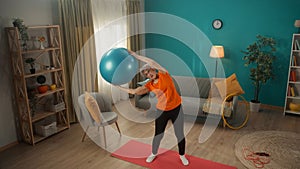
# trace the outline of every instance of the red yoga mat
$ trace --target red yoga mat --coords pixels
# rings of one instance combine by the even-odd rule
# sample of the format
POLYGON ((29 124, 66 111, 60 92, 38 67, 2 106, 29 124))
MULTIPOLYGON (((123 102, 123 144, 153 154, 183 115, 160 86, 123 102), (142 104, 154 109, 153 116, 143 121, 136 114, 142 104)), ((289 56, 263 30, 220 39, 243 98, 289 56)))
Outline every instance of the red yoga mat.
POLYGON ((148 163, 145 161, 147 157, 151 152, 151 145, 132 140, 131 140, 120 148, 114 152, 113 151, 112 156, 132 163, 149 168, 154 169, 167 169, 172 168, 181 169, 188 169, 186 168, 193 169, 236 169, 236 167, 230 166, 223 164, 196 157, 190 155, 186 155, 186 157, 189 161, 189 165, 188 166, 184 166, 181 162, 178 152, 170 150, 160 148, 159 151, 158 155, 155 160, 151 163, 148 163))

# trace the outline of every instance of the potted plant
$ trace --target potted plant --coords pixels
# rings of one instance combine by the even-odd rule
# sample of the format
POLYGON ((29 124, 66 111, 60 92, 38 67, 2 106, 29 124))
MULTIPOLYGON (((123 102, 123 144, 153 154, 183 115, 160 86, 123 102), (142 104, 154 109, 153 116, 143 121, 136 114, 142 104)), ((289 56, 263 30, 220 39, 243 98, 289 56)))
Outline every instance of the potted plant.
POLYGON ((259 110, 260 104, 259 95, 261 90, 261 86, 266 83, 269 79, 273 79, 274 78, 273 67, 273 63, 275 59, 274 53, 276 52, 276 42, 273 38, 267 37, 261 35, 257 35, 257 39, 254 43, 249 45, 245 51, 241 51, 246 55, 242 59, 245 60, 245 64, 243 64, 247 67, 250 66, 250 78, 252 81, 253 86, 254 84, 254 97, 252 101, 251 99, 250 106, 250 110, 254 112, 258 112, 259 110))
POLYGON ((23 50, 26 50, 27 48, 27 42, 29 39, 28 33, 27 32, 27 28, 24 23, 23 19, 18 18, 14 18, 13 21, 14 28, 15 27, 17 27, 21 36, 21 40, 23 41, 22 46, 23 50))
POLYGON ((28 58, 24 61, 29 64, 31 68, 30 69, 31 74, 34 74, 35 73, 35 69, 34 64, 35 66, 35 59, 33 58, 28 58))

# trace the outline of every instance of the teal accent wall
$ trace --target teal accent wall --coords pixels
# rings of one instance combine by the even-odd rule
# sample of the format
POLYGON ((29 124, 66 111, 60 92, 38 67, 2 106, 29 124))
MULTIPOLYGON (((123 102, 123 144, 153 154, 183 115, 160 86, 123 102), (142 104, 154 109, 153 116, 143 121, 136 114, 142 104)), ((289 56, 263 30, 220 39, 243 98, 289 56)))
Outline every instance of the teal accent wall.
MULTIPOLYGON (((298 30, 294 26, 294 21, 300 18, 300 0, 256 0, 252 1, 240 0, 145 0, 145 12, 159 12, 174 15, 190 22, 201 30, 210 40, 214 44, 219 44, 224 46, 225 52, 225 58, 221 59, 226 77, 235 72, 242 87, 246 92, 244 96, 248 101, 253 98, 254 89, 249 78, 249 68, 244 66, 243 55, 241 51, 246 49, 248 45, 255 41, 258 34, 274 38, 277 42, 277 47, 276 60, 274 65, 275 79, 269 81, 261 89, 260 99, 263 104, 278 106, 284 106, 286 88, 292 36, 298 30), (217 30, 212 29, 212 21, 217 18, 221 19, 223 22, 223 29, 217 30)), ((208 77, 208 69, 214 69, 214 62, 206 68, 198 57, 189 47, 176 40, 166 36, 154 34, 146 34, 146 48, 157 48, 166 50, 181 58, 191 69, 195 77, 208 77)), ((164 62, 166 67, 172 70, 173 74, 180 75, 180 67, 172 68, 172 59, 168 59, 168 63, 164 62)), ((146 20, 145 29, 155 26, 155 20, 146 20)), ((157 57, 150 51, 145 53, 151 57, 157 57)), ((190 32, 184 32, 188 35, 190 32)))

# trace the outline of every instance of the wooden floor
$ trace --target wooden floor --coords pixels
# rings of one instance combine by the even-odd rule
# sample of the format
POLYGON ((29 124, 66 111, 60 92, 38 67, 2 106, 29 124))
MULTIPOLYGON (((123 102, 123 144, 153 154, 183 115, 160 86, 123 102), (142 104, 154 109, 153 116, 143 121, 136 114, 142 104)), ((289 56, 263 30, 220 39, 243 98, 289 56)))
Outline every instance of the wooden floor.
MULTIPOLYGON (((21 143, 0 153, 0 169, 47 169, 51 168, 60 169, 92 169, 96 168, 115 169, 115 168, 122 169, 144 168, 139 166, 111 157, 111 153, 103 149, 94 143, 91 139, 87 138, 83 143, 81 140, 83 130, 79 124, 72 124, 71 128, 55 135, 33 146, 23 143, 21 143)), ((198 139, 199 135, 204 123, 204 119, 198 119, 186 137, 187 140, 186 153, 191 155, 221 163, 235 166, 240 169, 245 168, 236 157, 234 151, 234 145, 239 138, 244 135, 255 131, 266 130, 271 130, 292 131, 300 134, 300 116, 286 115, 285 117, 280 111, 270 110, 262 110, 261 112, 255 113, 251 113, 249 120, 246 126, 239 130, 232 130, 228 128, 224 128, 220 125, 209 139, 205 143, 199 144, 198 139)), ((134 137, 151 137, 153 134, 153 123, 137 123, 127 120, 120 115, 119 122, 122 133, 134 137)), ((177 146, 174 146, 172 149, 177 151, 177 146)))

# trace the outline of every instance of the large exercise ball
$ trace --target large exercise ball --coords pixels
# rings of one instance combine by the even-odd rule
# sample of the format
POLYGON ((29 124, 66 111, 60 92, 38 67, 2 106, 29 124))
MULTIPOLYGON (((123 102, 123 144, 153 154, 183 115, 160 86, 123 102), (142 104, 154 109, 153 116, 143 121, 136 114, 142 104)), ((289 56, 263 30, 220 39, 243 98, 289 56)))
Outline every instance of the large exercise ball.
POLYGON ((100 61, 100 65, 99 66, 100 72, 103 78, 108 82, 115 85, 119 85, 124 84, 129 82, 133 79, 136 74, 138 70, 138 64, 137 60, 133 56, 129 54, 127 49, 125 48, 113 48, 106 52, 102 57, 100 61))

